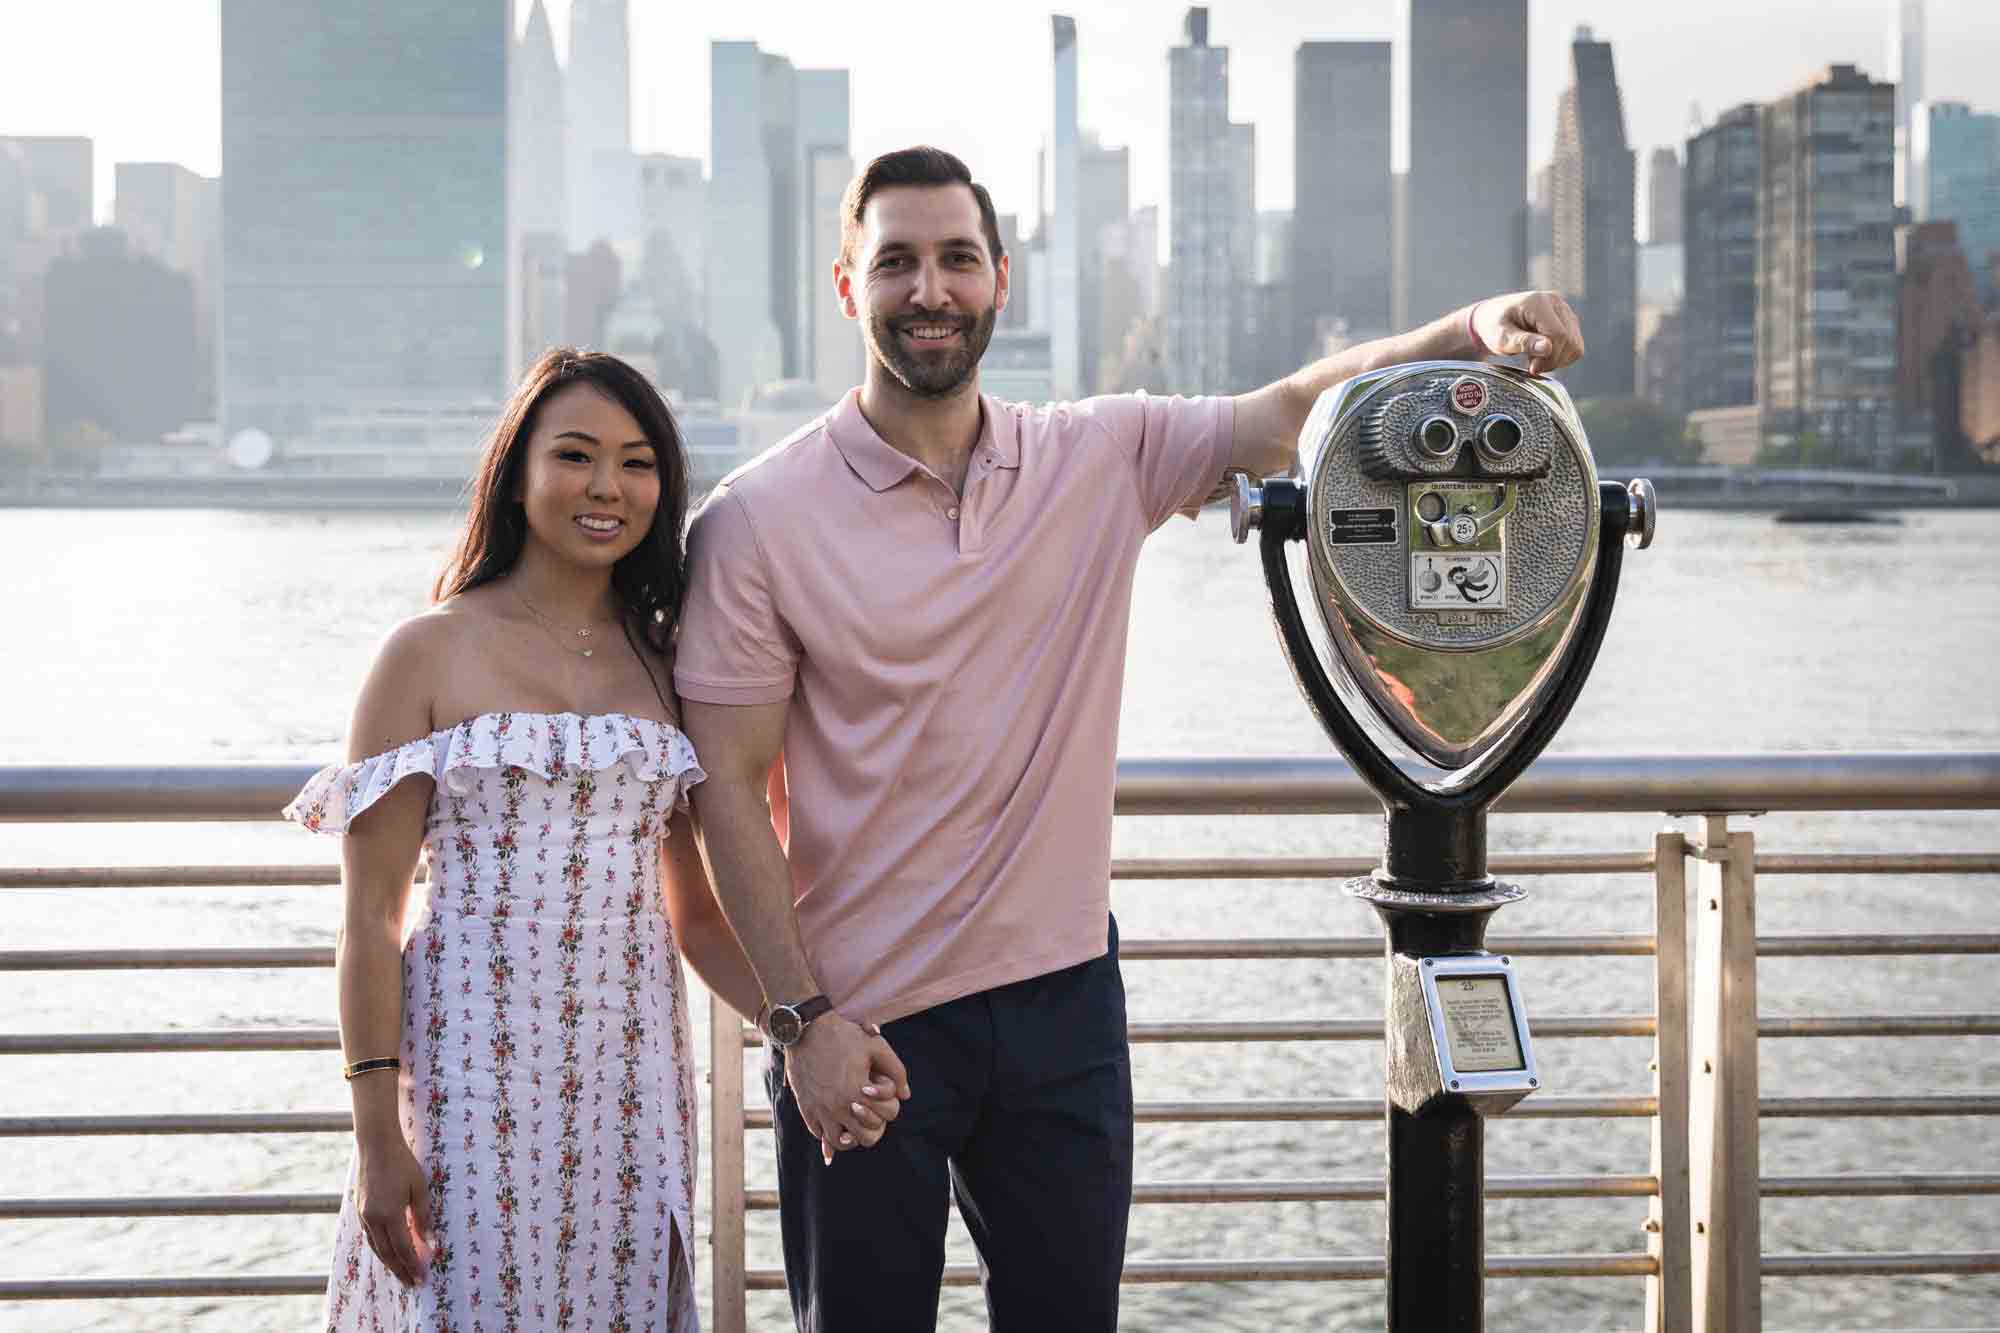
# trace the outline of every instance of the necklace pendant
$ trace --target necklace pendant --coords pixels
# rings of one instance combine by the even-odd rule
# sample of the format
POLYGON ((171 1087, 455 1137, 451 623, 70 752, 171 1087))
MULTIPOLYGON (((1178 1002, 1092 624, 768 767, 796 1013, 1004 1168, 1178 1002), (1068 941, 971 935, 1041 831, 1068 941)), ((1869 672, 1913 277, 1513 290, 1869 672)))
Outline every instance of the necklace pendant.
POLYGON ((590 648, 584 648, 580 654, 587 659, 593 655, 594 650, 590 648))
POLYGON ((592 632, 589 628, 581 628, 576 631, 579 637, 587 638, 591 636, 592 632))

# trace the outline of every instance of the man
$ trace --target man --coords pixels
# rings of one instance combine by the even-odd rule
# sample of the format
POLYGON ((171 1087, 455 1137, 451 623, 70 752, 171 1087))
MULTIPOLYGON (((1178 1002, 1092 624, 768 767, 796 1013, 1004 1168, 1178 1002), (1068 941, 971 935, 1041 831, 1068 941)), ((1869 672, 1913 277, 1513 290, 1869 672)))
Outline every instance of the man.
POLYGON ((1134 566, 1144 537, 1177 511, 1192 513, 1233 468, 1264 476, 1287 469, 1309 409, 1324 388, 1373 367, 1416 359, 1523 353, 1535 371, 1560 368, 1582 352, 1575 316, 1551 293, 1492 297, 1413 333, 1353 348, 1236 399, 1111 396, 1037 408, 980 395, 977 367, 1009 288, 992 200, 950 153, 918 147, 874 159, 848 188, 834 285, 870 352, 865 382, 825 417, 728 477, 690 529, 690 586, 675 670, 688 730, 709 776, 693 795, 714 885, 766 992, 786 1265, 795 1319, 803 1333, 897 1333, 934 1327, 950 1186, 979 1251, 992 1326, 1007 1333, 1114 1329, 1131 1188, 1132 1104, 1124 1006, 1107 895, 1117 726, 1134 566), (884 1081, 908 1100, 888 1132, 853 1099, 884 1081), (765 784, 782 751, 788 804, 781 848, 765 784))

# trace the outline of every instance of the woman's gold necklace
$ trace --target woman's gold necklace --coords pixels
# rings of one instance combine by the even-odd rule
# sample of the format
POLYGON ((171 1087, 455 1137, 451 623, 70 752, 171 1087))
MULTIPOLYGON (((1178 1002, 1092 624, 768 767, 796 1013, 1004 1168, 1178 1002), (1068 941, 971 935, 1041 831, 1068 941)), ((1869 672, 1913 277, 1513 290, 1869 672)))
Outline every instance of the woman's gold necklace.
POLYGON ((563 634, 563 628, 535 607, 516 585, 513 591, 524 607, 565 650, 585 658, 593 657, 594 645, 587 642, 595 634, 591 627, 578 628, 570 631, 575 637, 587 641, 581 646, 574 644, 563 634))

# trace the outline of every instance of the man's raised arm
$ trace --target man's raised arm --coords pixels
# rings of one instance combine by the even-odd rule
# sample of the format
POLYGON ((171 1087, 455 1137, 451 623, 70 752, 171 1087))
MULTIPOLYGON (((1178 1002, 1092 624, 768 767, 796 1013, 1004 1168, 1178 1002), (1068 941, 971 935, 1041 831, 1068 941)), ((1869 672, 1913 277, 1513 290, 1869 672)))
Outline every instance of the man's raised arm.
MULTIPOLYGON (((790 869, 770 821, 766 781, 782 747, 788 702, 722 706, 683 698, 683 724, 708 777, 691 791, 700 844, 716 896, 770 1002, 795 1004, 822 992, 807 958, 794 910, 790 869)), ((798 1042, 786 1052, 787 1078, 806 1126, 831 1152, 836 1146, 872 1145, 882 1134, 880 1118, 858 1113, 855 1104, 867 1084, 881 1094, 872 1099, 893 1119, 895 1097, 909 1095, 906 1071, 887 1043, 834 1011, 809 1024, 798 1042)))
POLYGON ((1413 361, 1445 359, 1471 360, 1493 355, 1527 357, 1527 370, 1540 375, 1566 367, 1582 357, 1584 344, 1577 316, 1558 293, 1546 291, 1526 291, 1486 298, 1414 330, 1346 348, 1266 386, 1235 398, 1231 468, 1262 477, 1284 473, 1296 462, 1297 438, 1321 392, 1347 379, 1382 367, 1413 361))

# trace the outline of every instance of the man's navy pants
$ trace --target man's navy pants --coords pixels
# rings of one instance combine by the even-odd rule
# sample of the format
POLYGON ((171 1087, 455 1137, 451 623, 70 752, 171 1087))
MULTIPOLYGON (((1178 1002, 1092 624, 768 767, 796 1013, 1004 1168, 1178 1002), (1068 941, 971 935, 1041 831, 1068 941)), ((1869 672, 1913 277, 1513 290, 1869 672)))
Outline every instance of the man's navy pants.
POLYGON ((800 1118, 777 1051, 771 1051, 766 1074, 775 1120, 787 1281, 799 1333, 930 1333, 935 1328, 950 1191, 977 1246, 991 1325, 996 1333, 1111 1333, 1115 1330, 1132 1182, 1132 1096, 1124 994, 1112 921, 1106 955, 1066 969, 963 997, 884 1025, 883 1035, 907 1067, 913 1095, 876 1147, 838 1152, 830 1166, 800 1118))

